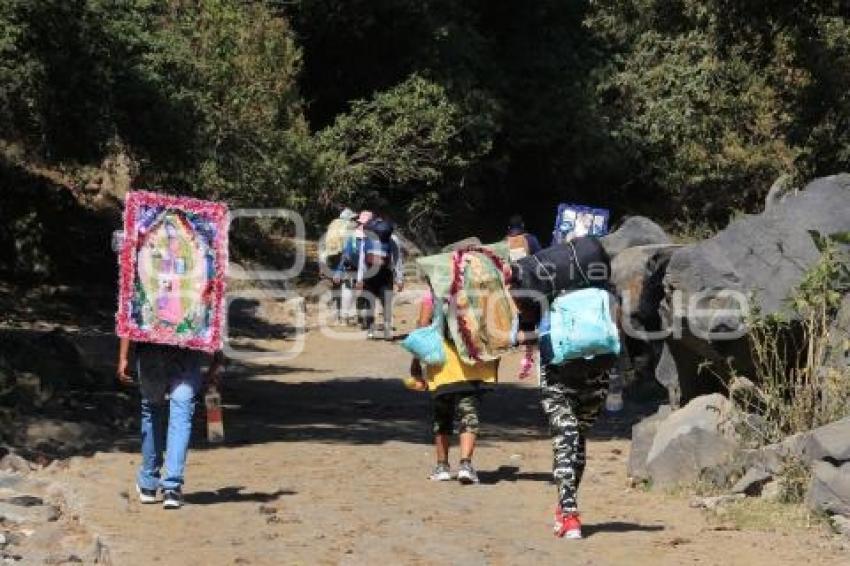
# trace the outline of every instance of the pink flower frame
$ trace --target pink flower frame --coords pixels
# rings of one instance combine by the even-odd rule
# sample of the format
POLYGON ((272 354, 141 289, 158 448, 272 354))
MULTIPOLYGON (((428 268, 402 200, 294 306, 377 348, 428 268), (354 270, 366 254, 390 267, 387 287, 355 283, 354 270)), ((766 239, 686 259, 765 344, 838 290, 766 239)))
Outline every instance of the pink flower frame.
POLYGON ((119 291, 116 329, 118 336, 136 341, 171 345, 210 352, 221 348, 228 255, 229 212, 225 204, 140 191, 128 193, 124 213, 124 237, 119 253, 119 291))

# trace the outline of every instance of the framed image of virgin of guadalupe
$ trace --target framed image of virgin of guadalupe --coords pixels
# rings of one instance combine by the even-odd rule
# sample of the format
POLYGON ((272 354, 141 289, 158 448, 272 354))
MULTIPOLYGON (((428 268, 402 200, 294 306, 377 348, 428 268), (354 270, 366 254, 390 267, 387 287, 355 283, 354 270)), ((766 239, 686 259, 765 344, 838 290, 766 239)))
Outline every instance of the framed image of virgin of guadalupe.
POLYGON ((119 264, 120 272, 118 310, 116 318, 118 336, 136 341, 172 345, 211 352, 221 348, 226 273, 227 269, 229 216, 226 204, 145 192, 130 192, 126 199, 124 215, 124 237, 119 249, 119 264))

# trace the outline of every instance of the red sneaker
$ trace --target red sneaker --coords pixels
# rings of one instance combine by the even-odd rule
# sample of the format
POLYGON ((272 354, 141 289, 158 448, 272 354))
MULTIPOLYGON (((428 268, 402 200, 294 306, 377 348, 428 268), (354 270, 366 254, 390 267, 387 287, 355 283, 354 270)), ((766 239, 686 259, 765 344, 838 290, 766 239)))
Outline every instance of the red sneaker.
POLYGON ((577 513, 572 513, 564 514, 558 505, 555 512, 554 533, 556 537, 563 537, 569 539, 580 539, 582 538, 580 517, 577 513))

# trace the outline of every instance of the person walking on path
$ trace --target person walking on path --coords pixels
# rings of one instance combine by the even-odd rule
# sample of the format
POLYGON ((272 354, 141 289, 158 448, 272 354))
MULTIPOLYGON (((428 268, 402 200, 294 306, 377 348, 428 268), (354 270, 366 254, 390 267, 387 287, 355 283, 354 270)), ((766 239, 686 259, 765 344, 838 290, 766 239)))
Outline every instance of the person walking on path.
MULTIPOLYGON (((519 292, 517 302, 521 319, 532 322, 536 330, 519 330, 514 340, 516 344, 541 343, 540 379, 541 405, 549 423, 553 449, 553 475, 558 491, 558 501, 555 512, 554 535, 579 540, 582 536, 577 495, 586 465, 586 436, 604 406, 608 391, 609 373, 617 363, 618 355, 604 354, 587 359, 582 357, 559 364, 550 363, 553 357, 551 348, 540 342, 540 337, 550 332, 549 300, 535 300, 519 292)), ((555 270, 546 280, 554 289, 557 282, 574 281, 576 286, 560 289, 559 293, 579 288, 594 287, 611 292, 613 308, 612 321, 619 320, 619 309, 610 285, 610 260, 596 238, 582 238, 570 244, 573 264, 569 265, 552 262, 546 249, 529 261, 547 265, 555 270)), ((517 277, 516 265, 512 291, 536 290, 540 285, 528 285, 533 279, 517 277)))
POLYGON ((320 242, 319 253, 319 260, 322 274, 332 279, 333 286, 332 291, 336 322, 341 323, 346 322, 353 317, 353 281, 348 278, 338 276, 345 259, 344 255, 346 246, 353 237, 353 232, 356 227, 355 219, 356 215, 350 208, 344 208, 339 216, 330 223, 320 242))
MULTIPOLYGON (((480 483, 472 461, 477 440, 480 430, 480 405, 484 393, 492 388, 497 380, 499 360, 468 365, 462 362, 454 346, 448 341, 444 341, 446 362, 439 367, 426 366, 425 372, 418 358, 414 358, 410 369, 411 375, 419 381, 419 389, 431 391, 432 433, 434 437, 436 465, 429 479, 435 481, 448 481, 452 479, 449 457, 450 438, 457 420, 460 445, 460 458, 457 476, 459 482, 466 485, 480 483)), ((421 303, 418 324, 419 328, 429 326, 435 314, 435 308, 443 308, 435 300, 433 293, 428 293, 421 303)))
POLYGON ((366 239, 365 226, 372 218, 372 211, 361 211, 355 220, 356 226, 353 233, 345 240, 339 260, 334 272, 333 281, 334 285, 339 288, 340 296, 340 319, 350 326, 354 325, 356 317, 363 323, 365 313, 355 313, 357 298, 355 288, 360 257, 366 239))
MULTIPOLYGON (((224 357, 219 351, 213 356, 204 380, 201 373, 201 365, 206 353, 165 345, 136 343, 134 349, 134 366, 141 392, 141 462, 136 479, 136 489, 141 502, 145 504, 156 503, 159 490, 163 491, 163 505, 165 509, 178 509, 183 505, 182 490, 196 397, 206 384, 216 386, 224 357), (164 424, 167 416, 167 431, 164 424)), ((129 375, 131 340, 122 337, 119 346, 117 377, 122 384, 132 384, 133 378, 129 375)))
POLYGON ((368 339, 375 339, 375 313, 378 301, 382 305, 384 324, 384 339, 390 341, 393 337, 393 291, 402 292, 404 285, 404 269, 403 258, 398 240, 393 233, 394 226, 392 222, 380 215, 375 215, 365 226, 366 239, 360 250, 356 280, 356 289, 366 292, 361 297, 361 303, 365 309, 364 323, 368 339))

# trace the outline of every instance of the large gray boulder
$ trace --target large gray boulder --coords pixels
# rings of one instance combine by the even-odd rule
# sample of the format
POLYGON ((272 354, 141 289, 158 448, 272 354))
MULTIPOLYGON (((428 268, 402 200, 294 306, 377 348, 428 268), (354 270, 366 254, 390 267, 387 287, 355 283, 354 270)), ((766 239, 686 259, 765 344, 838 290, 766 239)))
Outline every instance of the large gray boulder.
POLYGON ((850 462, 837 466, 825 461, 820 461, 815 463, 812 469, 812 478, 806 499, 808 506, 813 510, 846 516, 850 516, 850 462))
POLYGON ((689 295, 706 291, 735 290, 747 294, 753 293, 756 304, 764 315, 785 312, 787 299, 806 273, 819 259, 820 254, 809 233, 812 229, 826 235, 850 230, 850 175, 845 174, 819 179, 809 184, 802 192, 789 196, 780 203, 760 215, 747 215, 735 221, 711 239, 678 251, 671 259, 665 279, 665 286, 671 291, 680 291, 689 295))
POLYGON ((609 255, 613 258, 626 249, 637 246, 665 244, 671 244, 672 240, 660 226, 648 218, 640 216, 633 216, 628 218, 613 232, 601 238, 601 242, 609 255))
POLYGON ((611 281, 617 289, 622 299, 624 329, 632 338, 646 341, 658 338, 654 336, 643 333, 660 331, 661 321, 659 315, 659 306, 664 297, 663 279, 670 259, 681 246, 670 244, 657 244, 631 247, 622 251, 611 261, 611 281))
POLYGON ((809 463, 821 460, 829 460, 837 462, 850 461, 850 416, 810 431, 804 434, 804 439, 800 445, 800 451, 802 459, 809 463))
MULTIPOLYGON (((646 457, 645 471, 653 486, 667 487, 696 482, 705 471, 724 466, 731 462, 738 450, 738 444, 730 419, 731 403, 719 393, 697 398, 681 409, 671 413, 667 418, 657 424, 657 429, 646 457)), ((636 462, 633 469, 640 470, 636 462)))
POLYGON ((815 180, 799 193, 789 195, 761 214, 744 216, 710 239, 676 251, 668 263, 664 279, 665 298, 660 309, 663 321, 671 332, 668 341, 676 361, 679 385, 683 402, 708 391, 722 389, 720 381, 727 377, 727 368, 751 376, 752 367, 744 324, 748 306, 764 316, 788 312, 788 299, 809 269, 819 260, 820 254, 809 232, 813 230, 826 235, 850 230, 850 175, 844 174, 815 180), (710 368, 705 361, 714 363, 710 368))
POLYGON ((646 467, 647 459, 660 424, 673 413, 670 405, 662 405, 655 414, 648 417, 633 426, 632 430, 630 450, 627 466, 627 476, 633 480, 646 481, 651 478, 646 467))

